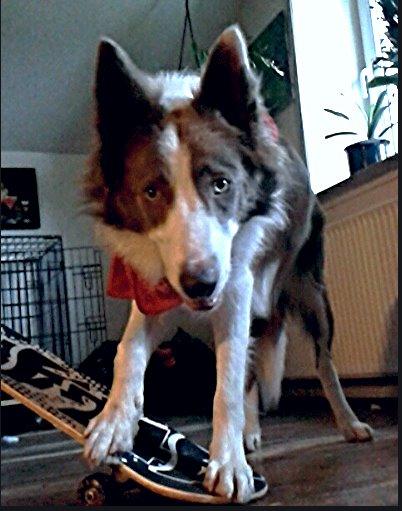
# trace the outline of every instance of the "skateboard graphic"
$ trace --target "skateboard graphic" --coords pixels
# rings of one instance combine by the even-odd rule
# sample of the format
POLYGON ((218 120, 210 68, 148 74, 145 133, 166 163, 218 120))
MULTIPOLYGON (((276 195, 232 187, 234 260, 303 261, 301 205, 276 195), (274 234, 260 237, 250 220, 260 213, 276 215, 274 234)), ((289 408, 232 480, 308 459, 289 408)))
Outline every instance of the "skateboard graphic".
MULTIPOLYGON (((89 421, 101 411, 106 402, 109 390, 104 386, 76 371, 55 355, 29 343, 26 338, 2 324, 1 329, 1 390, 9 395, 79 443, 85 444, 84 432, 89 421)), ((139 422, 139 429, 134 441, 134 447, 131 452, 117 453, 118 464, 112 466, 113 478, 103 474, 86 477, 81 484, 80 492, 81 498, 86 504, 101 504, 111 500, 111 487, 115 488, 121 482, 127 481, 163 497, 195 503, 214 504, 229 503, 224 497, 208 493, 202 484, 208 461, 208 450, 192 442, 179 432, 166 425, 143 417, 139 422)), ((254 489, 253 500, 262 497, 269 488, 264 478, 254 473, 254 489)))

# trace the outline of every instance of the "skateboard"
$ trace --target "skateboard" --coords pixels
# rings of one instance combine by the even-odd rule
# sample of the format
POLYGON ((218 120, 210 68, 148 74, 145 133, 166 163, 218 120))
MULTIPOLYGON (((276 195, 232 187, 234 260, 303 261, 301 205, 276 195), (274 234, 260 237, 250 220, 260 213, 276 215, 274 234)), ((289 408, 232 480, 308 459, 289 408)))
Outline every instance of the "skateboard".
MULTIPOLYGON (((89 476, 82 481, 79 492, 81 500, 86 504, 99 505, 112 502, 117 488, 128 483, 131 487, 142 488, 166 498, 187 502, 209 504, 222 504, 230 502, 224 497, 208 493, 202 485, 203 478, 208 462, 208 450, 192 442, 182 434, 169 426, 145 417, 140 419, 138 432, 134 440, 134 446, 131 452, 115 453, 111 476, 100 473, 89 476)), ((27 339, 2 324, 1 329, 1 390, 9 395, 79 443, 85 444, 84 432, 89 421, 102 410, 109 392, 108 388, 79 373, 53 354, 29 343, 27 339)), ((267 483, 263 477, 254 473, 254 492, 252 500, 262 497, 268 489, 267 483)))

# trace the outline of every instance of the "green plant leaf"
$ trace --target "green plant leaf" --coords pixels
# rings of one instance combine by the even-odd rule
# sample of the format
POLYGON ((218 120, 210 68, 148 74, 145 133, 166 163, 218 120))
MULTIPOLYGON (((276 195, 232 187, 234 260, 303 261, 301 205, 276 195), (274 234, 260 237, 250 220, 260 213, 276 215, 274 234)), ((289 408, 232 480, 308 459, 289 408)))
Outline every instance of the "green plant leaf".
POLYGON ((325 111, 332 114, 343 118, 347 120, 350 120, 348 116, 340 112, 332 110, 333 109, 324 108, 325 111))
POLYGON ((369 131, 372 120, 373 114, 373 113, 375 106, 376 105, 371 104, 368 106, 367 117, 367 128, 369 131))
POLYGON ((357 135, 357 133, 352 131, 345 131, 343 132, 338 132, 330 134, 325 136, 325 139, 328 139, 336 136, 343 135, 357 135))
POLYGON ((382 76, 378 76, 374 78, 369 82, 368 83, 368 87, 371 88, 381 86, 391 85, 392 84, 398 86, 398 74, 392 74, 394 75, 382 76))
POLYGON ((370 112, 370 106, 368 110, 364 108, 357 102, 355 103, 363 115, 365 119, 366 124, 368 124, 369 120, 370 112))
POLYGON ((396 124, 394 123, 391 124, 381 132, 378 136, 378 138, 380 138, 390 129, 396 124))
POLYGON ((372 112, 372 114, 370 118, 370 123, 373 122, 376 116, 379 109, 382 104, 387 93, 386 89, 385 91, 384 89, 378 96, 376 102, 373 107, 372 112))
POLYGON ((368 137, 369 139, 373 137, 375 131, 384 111, 388 109, 388 105, 386 106, 380 107, 373 116, 369 126, 368 133, 368 137))

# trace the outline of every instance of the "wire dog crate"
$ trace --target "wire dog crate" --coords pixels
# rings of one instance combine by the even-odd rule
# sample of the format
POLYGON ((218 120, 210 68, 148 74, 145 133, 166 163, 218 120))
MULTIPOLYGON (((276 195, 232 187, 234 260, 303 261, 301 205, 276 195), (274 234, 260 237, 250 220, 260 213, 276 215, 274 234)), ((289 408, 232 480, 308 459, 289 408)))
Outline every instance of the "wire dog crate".
POLYGON ((3 236, 2 240, 1 255, 1 300, 2 322, 27 337, 34 343, 53 352, 75 367, 97 346, 106 340, 106 326, 101 258, 100 252, 92 247, 84 247, 63 249, 61 236, 3 236))

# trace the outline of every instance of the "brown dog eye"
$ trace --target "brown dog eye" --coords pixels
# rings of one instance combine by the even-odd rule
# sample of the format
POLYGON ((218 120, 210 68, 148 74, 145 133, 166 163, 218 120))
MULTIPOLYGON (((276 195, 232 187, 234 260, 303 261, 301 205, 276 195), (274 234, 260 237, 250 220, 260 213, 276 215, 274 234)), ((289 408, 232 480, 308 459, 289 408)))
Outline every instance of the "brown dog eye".
POLYGON ((150 185, 146 187, 144 191, 145 194, 148 199, 153 200, 157 197, 158 193, 158 192, 157 188, 153 185, 150 185))
POLYGON ((225 192, 229 189, 230 185, 229 179, 228 181, 226 178, 220 178, 214 179, 212 183, 213 189, 215 195, 219 195, 225 192))

